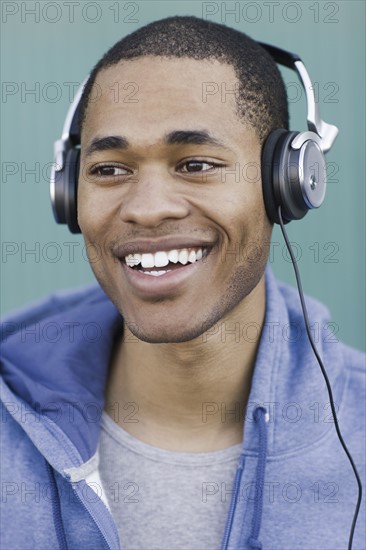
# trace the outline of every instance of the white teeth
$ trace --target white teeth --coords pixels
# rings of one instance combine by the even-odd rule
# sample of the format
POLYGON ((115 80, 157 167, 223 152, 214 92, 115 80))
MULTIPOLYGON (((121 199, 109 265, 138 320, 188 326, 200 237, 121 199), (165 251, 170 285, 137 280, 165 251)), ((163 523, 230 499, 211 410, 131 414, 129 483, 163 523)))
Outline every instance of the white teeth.
POLYGON ((186 249, 184 249, 179 252, 179 262, 183 264, 184 265, 186 265, 188 261, 188 250, 186 249))
MULTIPOLYGON (((175 263, 179 262, 185 266, 188 262, 193 263, 196 261, 201 260, 206 249, 199 248, 195 250, 191 249, 190 251, 186 248, 180 250, 176 249, 168 251, 159 251, 153 254, 151 253, 142 253, 144 254, 136 253, 130 254, 125 257, 126 264, 130 267, 138 266, 140 263, 143 268, 162 267, 168 266, 169 262, 175 263)), ((159 271, 149 272, 152 273, 160 273, 159 271)))
POLYGON ((130 254, 125 257, 126 263, 129 267, 132 267, 138 265, 140 262, 141 264, 141 254, 136 253, 134 254, 130 254))
POLYGON ((191 263, 195 262, 196 260, 196 252, 193 250, 192 249, 189 253, 188 257, 188 261, 191 263))
POLYGON ((157 267, 163 267, 169 264, 168 254, 166 252, 162 251, 160 252, 156 252, 154 256, 154 265, 157 267))
POLYGON ((171 250, 168 254, 168 257, 169 261, 173 263, 177 263, 179 261, 179 257, 178 250, 174 249, 175 250, 171 250))
POLYGON ((141 255, 141 263, 142 267, 147 268, 155 267, 154 266, 154 255, 149 253, 147 253, 141 255))

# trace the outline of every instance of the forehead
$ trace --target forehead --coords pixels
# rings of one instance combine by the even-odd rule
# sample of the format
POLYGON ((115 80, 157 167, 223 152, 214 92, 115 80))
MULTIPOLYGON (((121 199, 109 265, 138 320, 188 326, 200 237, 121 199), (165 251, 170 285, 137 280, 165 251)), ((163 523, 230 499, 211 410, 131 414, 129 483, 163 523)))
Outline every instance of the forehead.
POLYGON ((196 60, 188 58, 170 58, 148 56, 124 61, 101 71, 98 75, 93 88, 84 123, 82 141, 88 141, 96 135, 124 135, 129 139, 138 138, 140 142, 147 141, 157 142, 165 134, 178 128, 181 130, 194 128, 214 132, 223 139, 232 139, 233 133, 246 131, 253 132, 253 128, 243 125, 237 114, 237 98, 239 91, 239 82, 232 66, 215 60, 196 60))

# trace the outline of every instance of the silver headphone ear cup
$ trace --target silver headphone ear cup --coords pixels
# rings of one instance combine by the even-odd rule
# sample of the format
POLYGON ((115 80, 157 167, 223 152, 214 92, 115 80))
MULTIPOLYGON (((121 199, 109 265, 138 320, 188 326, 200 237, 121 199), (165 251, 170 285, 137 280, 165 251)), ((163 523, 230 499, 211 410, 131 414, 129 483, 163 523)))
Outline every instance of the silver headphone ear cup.
POLYGON ((284 224, 296 219, 300 219, 307 213, 308 209, 298 192, 296 180, 298 173, 298 166, 294 164, 295 160, 291 155, 292 151, 290 145, 299 132, 290 132, 284 129, 277 129, 268 136, 263 150, 262 159, 262 179, 263 193, 267 215, 272 223, 280 223, 277 210, 280 205, 284 224))
POLYGON ((277 208, 281 204, 283 219, 287 221, 302 219, 311 208, 319 207, 324 199, 326 186, 325 169, 325 158, 316 140, 318 136, 314 135, 314 140, 306 139, 299 149, 293 149, 290 145, 296 136, 302 135, 298 132, 289 132, 281 135, 274 151, 273 168, 273 191, 277 208))
POLYGON ((272 223, 279 223, 277 208, 281 205, 282 217, 285 223, 303 218, 310 209, 319 207, 324 199, 326 187, 326 164, 324 155, 317 142, 318 137, 314 133, 314 139, 309 138, 309 131, 306 135, 306 139, 299 149, 294 149, 290 146, 295 137, 303 135, 299 132, 292 132, 282 129, 277 129, 269 135, 264 145, 262 155, 262 182, 263 194, 267 215, 272 223))
MULTIPOLYGON (((326 190, 326 162, 324 154, 317 141, 317 137, 315 134, 313 139, 307 139, 300 148, 299 153, 293 162, 297 163, 299 172, 297 177, 300 185, 302 197, 304 201, 309 209, 318 208, 324 201, 326 190)), ((292 148, 290 156, 297 152, 292 148)))

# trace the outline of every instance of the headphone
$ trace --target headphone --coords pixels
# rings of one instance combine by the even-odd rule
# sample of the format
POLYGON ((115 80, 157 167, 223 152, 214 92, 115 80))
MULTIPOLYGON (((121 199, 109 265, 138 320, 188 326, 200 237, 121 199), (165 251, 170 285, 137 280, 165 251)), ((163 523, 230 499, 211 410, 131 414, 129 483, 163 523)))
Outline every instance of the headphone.
MULTIPOLYGON (((326 188, 326 168, 325 153, 331 148, 338 133, 338 128, 321 120, 318 104, 315 100, 314 89, 308 73, 299 56, 273 46, 258 42, 272 57, 276 63, 288 67, 296 72, 305 91, 307 104, 307 123, 308 131, 302 132, 277 129, 270 133, 265 142, 262 151, 261 165, 263 196, 267 215, 271 223, 280 223, 277 209, 280 205, 284 223, 303 218, 310 209, 319 207, 324 200, 326 188)), ((88 76, 80 86, 68 111, 61 138, 54 143, 54 161, 51 172, 50 193, 54 216, 57 223, 66 224, 72 233, 80 233, 77 217, 77 193, 80 159, 80 130, 78 121, 81 98, 88 76)))

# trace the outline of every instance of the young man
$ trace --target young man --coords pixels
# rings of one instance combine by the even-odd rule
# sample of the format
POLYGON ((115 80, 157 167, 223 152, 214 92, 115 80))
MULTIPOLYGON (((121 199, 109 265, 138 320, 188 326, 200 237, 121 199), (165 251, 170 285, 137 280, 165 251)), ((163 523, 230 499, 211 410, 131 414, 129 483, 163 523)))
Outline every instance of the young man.
MULTIPOLYGON (((252 168, 260 168, 263 145, 271 131, 288 127, 286 95, 276 64, 268 53, 251 39, 229 28, 190 17, 176 17, 150 24, 117 43, 96 66, 84 91, 80 110, 81 146, 78 190, 78 222, 87 246, 90 262, 100 286, 57 296, 6 320, 2 359, 4 415, 3 548, 36 548, 211 549, 216 548, 345 549, 357 498, 357 486, 352 469, 336 435, 323 378, 307 337, 297 291, 276 282, 267 264, 272 225, 267 216, 260 177, 253 177, 252 168), (238 93, 202 97, 203 86, 212 81, 238 93), (133 87, 134 97, 116 99, 116 90, 126 90, 126 84, 133 87)), ((319 348, 332 384, 342 432, 358 468, 363 472, 364 426, 363 403, 364 355, 332 340, 330 333, 323 333, 319 348)), ((309 318, 324 328, 328 311, 315 301, 307 299, 309 318)), ((361 517, 354 536, 354 548, 364 548, 365 526, 361 517)))

